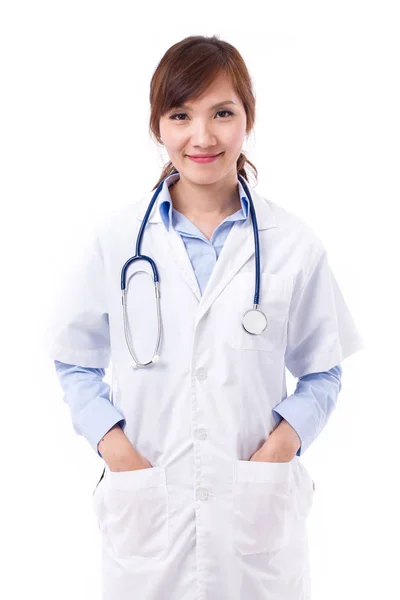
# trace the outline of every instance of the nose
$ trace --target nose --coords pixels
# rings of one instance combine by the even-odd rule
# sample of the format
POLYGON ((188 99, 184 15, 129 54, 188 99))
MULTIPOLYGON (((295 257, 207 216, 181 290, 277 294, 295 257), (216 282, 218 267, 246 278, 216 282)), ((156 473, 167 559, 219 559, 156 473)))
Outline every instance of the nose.
POLYGON ((217 144, 217 139, 213 131, 213 125, 207 122, 200 120, 196 122, 194 120, 190 130, 191 138, 191 142, 193 147, 197 146, 210 149, 217 144))

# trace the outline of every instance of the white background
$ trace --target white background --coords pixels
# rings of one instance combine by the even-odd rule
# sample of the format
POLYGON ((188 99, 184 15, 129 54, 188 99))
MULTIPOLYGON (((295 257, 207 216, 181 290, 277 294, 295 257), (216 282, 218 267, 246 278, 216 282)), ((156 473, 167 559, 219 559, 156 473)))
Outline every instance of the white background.
POLYGON ((399 550, 398 435, 399 426, 398 353, 399 320, 398 261, 400 254, 398 213, 399 193, 399 23, 394 3, 342 0, 333 2, 157 3, 65 1, 3 2, 0 13, 1 95, 1 318, 2 324, 1 531, 2 559, 0 595, 8 600, 32 597, 83 600, 100 599, 100 535, 92 507, 92 494, 104 465, 85 439, 75 434, 53 364, 42 349, 43 335, 54 292, 70 259, 91 226, 112 208, 145 194, 154 186, 168 157, 151 141, 148 132, 150 78, 163 54, 174 43, 189 35, 216 35, 237 47, 247 64, 254 83, 257 102, 257 126, 245 149, 259 171, 258 192, 303 218, 324 241, 333 271, 367 347, 344 361, 339 403, 326 428, 302 457, 317 486, 309 522, 314 600, 399 598, 398 567, 399 550))

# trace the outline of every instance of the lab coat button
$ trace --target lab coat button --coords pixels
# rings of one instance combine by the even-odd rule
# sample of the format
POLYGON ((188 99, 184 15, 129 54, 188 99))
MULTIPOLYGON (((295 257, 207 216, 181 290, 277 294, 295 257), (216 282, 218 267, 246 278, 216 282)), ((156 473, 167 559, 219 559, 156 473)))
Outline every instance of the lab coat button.
POLYGON ((202 381, 206 379, 207 377, 207 373, 206 369, 202 368, 198 368, 196 372, 196 376, 199 381, 202 381))
POLYGON ((197 496, 196 494, 198 500, 206 500, 208 496, 208 494, 207 490, 203 489, 199 489, 197 492, 197 496))
POLYGON ((196 429, 195 435, 196 439, 203 440, 205 440, 207 436, 206 431, 203 429, 198 429, 197 431, 196 429))

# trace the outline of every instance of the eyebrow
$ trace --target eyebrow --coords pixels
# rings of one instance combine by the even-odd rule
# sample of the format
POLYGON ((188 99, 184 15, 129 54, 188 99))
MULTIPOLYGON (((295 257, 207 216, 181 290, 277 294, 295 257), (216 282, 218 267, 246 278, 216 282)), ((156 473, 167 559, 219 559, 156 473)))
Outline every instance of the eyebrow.
MULTIPOLYGON (((216 104, 210 107, 210 109, 215 109, 221 106, 227 105, 230 104, 236 104, 235 102, 228 100, 227 101, 223 101, 216 104)), ((177 109, 179 108, 190 109, 190 106, 185 104, 180 104, 173 108, 177 109)))

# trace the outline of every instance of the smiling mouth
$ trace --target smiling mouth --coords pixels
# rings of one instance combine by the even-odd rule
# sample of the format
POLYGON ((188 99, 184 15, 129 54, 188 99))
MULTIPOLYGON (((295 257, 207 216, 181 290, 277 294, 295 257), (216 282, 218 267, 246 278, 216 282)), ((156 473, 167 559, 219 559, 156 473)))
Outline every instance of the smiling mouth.
POLYGON ((186 155, 189 156, 191 158, 212 158, 220 155, 222 152, 215 154, 196 155, 186 155))

